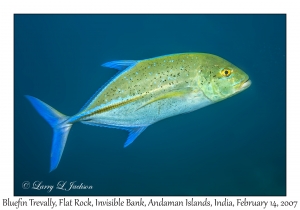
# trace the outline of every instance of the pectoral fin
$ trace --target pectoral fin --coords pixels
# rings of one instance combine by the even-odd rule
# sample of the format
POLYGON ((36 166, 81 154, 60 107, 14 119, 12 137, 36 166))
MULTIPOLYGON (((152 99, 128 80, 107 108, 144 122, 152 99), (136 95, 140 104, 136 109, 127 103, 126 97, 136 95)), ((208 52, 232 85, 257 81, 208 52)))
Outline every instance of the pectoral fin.
POLYGON ((157 101, 169 98, 172 98, 181 97, 188 93, 190 93, 192 90, 192 88, 188 87, 187 88, 175 90, 159 95, 158 96, 153 98, 137 109, 138 110, 148 105, 157 101))

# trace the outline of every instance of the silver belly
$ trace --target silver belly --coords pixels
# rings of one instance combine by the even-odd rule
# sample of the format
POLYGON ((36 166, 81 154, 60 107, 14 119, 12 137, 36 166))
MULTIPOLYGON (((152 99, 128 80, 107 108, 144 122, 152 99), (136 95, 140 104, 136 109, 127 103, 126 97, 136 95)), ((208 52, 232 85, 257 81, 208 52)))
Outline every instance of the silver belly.
POLYGON ((193 92, 180 97, 174 97, 162 99, 151 103, 145 106, 145 101, 138 100, 122 106, 113 109, 106 112, 94 115, 88 118, 89 122, 98 124, 102 124, 118 126, 131 127, 136 127, 147 126, 163 119, 180 114, 190 112, 199 109, 213 103, 201 92, 193 92))

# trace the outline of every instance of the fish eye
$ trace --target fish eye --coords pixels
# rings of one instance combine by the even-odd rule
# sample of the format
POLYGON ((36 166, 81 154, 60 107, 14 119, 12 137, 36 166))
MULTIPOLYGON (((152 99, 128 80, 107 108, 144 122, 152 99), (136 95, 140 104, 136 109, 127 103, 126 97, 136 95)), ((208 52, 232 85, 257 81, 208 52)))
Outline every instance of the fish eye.
POLYGON ((227 69, 223 69, 221 72, 222 75, 227 77, 231 75, 232 71, 233 70, 227 69))

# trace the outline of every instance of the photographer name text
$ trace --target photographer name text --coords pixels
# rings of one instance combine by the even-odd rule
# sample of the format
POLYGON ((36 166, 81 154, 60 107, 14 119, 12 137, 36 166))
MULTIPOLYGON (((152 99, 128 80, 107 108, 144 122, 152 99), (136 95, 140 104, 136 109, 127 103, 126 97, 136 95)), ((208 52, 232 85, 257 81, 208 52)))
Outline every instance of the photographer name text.
POLYGON ((65 191, 78 190, 89 190, 93 189, 93 186, 82 183, 78 183, 77 181, 70 181, 72 182, 64 181, 58 181, 56 185, 44 184, 44 182, 42 181, 34 181, 32 184, 28 181, 24 181, 22 184, 22 188, 26 190, 29 189, 42 191, 46 191, 48 193, 52 192, 53 189, 65 191))

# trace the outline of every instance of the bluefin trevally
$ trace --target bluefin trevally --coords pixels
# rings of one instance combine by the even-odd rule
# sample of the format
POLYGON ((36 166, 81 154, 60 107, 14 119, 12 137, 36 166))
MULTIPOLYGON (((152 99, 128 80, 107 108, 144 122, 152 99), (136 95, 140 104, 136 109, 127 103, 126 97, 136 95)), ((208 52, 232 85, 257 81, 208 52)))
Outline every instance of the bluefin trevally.
POLYGON ((89 125, 121 129, 128 131, 129 133, 127 140, 124 145, 125 148, 132 143, 148 126, 163 119, 180 114, 193 111, 228 98, 248 88, 251 84, 249 77, 246 73, 234 65, 222 58, 213 54, 201 53, 181 53, 162 56, 143 60, 119 60, 105 63, 101 66, 110 68, 117 69, 118 73, 95 93, 79 112, 73 116, 66 116, 40 100, 32 96, 26 95, 27 98, 35 108, 40 115, 52 126, 54 134, 53 135, 50 164, 50 172, 57 168, 62 155, 71 126, 76 122, 80 122, 89 125))

